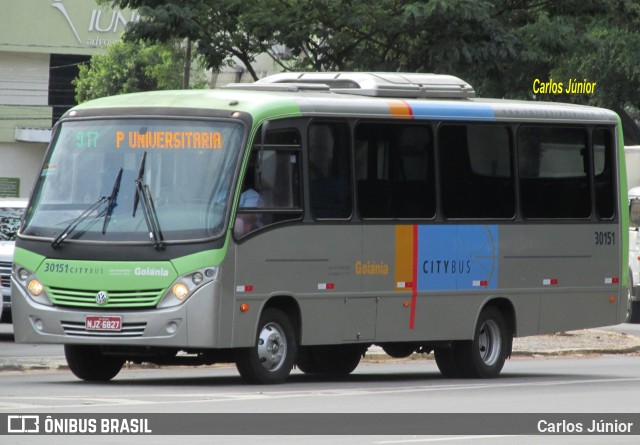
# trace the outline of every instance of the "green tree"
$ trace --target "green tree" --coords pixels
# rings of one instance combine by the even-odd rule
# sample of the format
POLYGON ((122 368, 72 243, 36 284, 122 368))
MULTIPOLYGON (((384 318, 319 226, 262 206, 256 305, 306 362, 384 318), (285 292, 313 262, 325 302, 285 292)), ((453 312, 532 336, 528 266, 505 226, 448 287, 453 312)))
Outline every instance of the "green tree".
POLYGON ((138 9, 142 19, 128 28, 124 39, 131 41, 165 41, 173 38, 190 39, 208 68, 217 69, 236 57, 256 79, 252 64, 257 54, 268 52, 285 69, 326 70, 368 70, 446 72, 459 75, 467 74, 480 81, 479 87, 495 95, 520 94, 530 90, 530 75, 540 73, 547 75, 556 60, 587 44, 588 23, 610 16, 614 6, 625 0, 565 0, 561 2, 538 0, 362 0, 200 0, 165 1, 160 0, 101 0, 114 6, 138 9), (295 57, 289 58, 277 52, 278 45, 286 45, 295 57), (526 88, 520 87, 524 75, 526 88))
POLYGON ((593 94, 566 94, 551 99, 598 106, 613 109, 622 117, 626 145, 640 145, 640 131, 636 123, 640 121, 640 5, 635 2, 618 2, 604 20, 594 18, 587 23, 589 43, 579 47, 556 60, 550 72, 550 76, 556 79, 561 79, 567 83, 570 78, 579 81, 597 82, 593 94))
POLYGON ((406 0, 208 0, 101 0, 114 6, 138 9, 142 19, 129 27, 125 35, 125 40, 151 42, 188 38, 194 45, 194 52, 202 58, 206 67, 215 70, 238 59, 255 80, 257 76, 252 66, 256 55, 267 52, 285 70, 321 71, 350 70, 429 72, 454 74, 470 82, 480 96, 526 99, 578 101, 623 110, 640 109, 639 85, 640 6, 632 0, 406 0), (588 77, 600 83, 597 93, 587 97, 532 97, 533 79, 545 80, 555 75, 576 78, 588 77), (289 52, 278 51, 284 44, 289 52))
POLYGON ((142 91, 162 89, 177 89, 182 87, 183 65, 183 51, 176 43, 158 44, 148 44, 141 42, 116 42, 108 47, 105 54, 93 56, 89 64, 79 66, 79 76, 73 81, 76 91, 76 99, 79 103, 96 98, 111 95, 142 91))
MULTIPOLYGON (((265 42, 257 40, 246 20, 260 10, 257 6, 260 0, 218 0, 214 2, 207 0, 164 1, 152 0, 99 0, 100 3, 110 4, 115 7, 135 9, 140 13, 140 21, 129 26, 124 36, 124 41, 165 42, 177 39, 193 42, 195 50, 204 67, 217 71, 226 64, 232 64, 233 58, 238 58, 255 80, 257 75, 252 65, 257 55, 265 52, 265 42)), ((268 16, 262 15, 262 20, 269 20, 268 16)))

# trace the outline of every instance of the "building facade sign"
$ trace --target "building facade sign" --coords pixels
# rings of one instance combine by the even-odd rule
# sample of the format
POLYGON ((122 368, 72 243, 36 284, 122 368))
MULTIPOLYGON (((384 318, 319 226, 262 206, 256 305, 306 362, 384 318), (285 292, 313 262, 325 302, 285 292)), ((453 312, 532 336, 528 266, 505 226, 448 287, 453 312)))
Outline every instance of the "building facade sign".
POLYGON ((139 20, 139 15, 137 11, 113 9, 105 5, 99 5, 93 0, 0 0, 0 8, 3 12, 0 29, 0 51, 75 54, 83 54, 90 55, 112 43, 119 40, 128 23, 139 20), (26 28, 30 32, 23 32, 26 28))

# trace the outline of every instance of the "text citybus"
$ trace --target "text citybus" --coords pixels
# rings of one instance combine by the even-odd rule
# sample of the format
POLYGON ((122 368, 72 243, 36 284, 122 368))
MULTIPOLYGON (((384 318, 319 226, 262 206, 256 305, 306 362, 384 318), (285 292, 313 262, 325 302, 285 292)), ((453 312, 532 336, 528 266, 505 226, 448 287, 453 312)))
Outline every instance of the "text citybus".
POLYGON ((216 90, 141 93, 101 99, 74 107, 56 126, 17 241, 12 278, 15 337, 18 342, 63 344, 70 371, 83 380, 110 380, 127 361, 166 364, 233 362, 247 382, 274 383, 285 381, 294 366, 307 374, 349 374, 370 345, 378 345, 393 358, 433 352, 440 371, 447 377, 496 377, 510 354, 513 337, 616 324, 624 321, 628 308, 628 216, 622 134, 619 117, 609 110, 563 104, 476 99, 472 87, 456 77, 424 74, 288 73, 216 90))

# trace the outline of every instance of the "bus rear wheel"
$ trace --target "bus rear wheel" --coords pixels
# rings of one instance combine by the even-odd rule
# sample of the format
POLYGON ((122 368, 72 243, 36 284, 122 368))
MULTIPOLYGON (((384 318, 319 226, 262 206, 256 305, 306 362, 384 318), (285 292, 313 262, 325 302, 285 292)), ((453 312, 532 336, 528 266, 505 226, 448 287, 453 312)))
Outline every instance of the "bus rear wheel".
POLYGON ((504 365, 509 352, 512 339, 512 334, 507 327, 507 324, 501 312, 496 307, 487 307, 480 314, 476 326, 473 340, 456 342, 454 350, 456 363, 463 377, 478 378, 493 378, 499 375, 504 365))
POLYGON ((438 348, 434 350, 434 355, 437 366, 443 376, 447 378, 457 378, 462 377, 462 372, 460 366, 457 361, 456 350, 457 342, 453 342, 450 347, 438 348))
POLYGON ((632 301, 631 303, 630 301, 630 306, 628 318, 628 323, 636 324, 640 324, 640 301, 632 301))
POLYGON ((284 382, 289 375, 293 366, 297 349, 295 332, 292 323, 284 312, 274 308, 266 308, 260 318, 255 346, 251 348, 244 348, 237 351, 236 358, 236 366, 241 376, 246 382, 254 384, 275 384, 284 382))
POLYGON ((64 350, 67 363, 72 373, 77 377, 86 381, 108 381, 115 377, 121 370, 125 362, 124 358, 115 357, 104 354, 99 346, 89 345, 65 345, 64 350))

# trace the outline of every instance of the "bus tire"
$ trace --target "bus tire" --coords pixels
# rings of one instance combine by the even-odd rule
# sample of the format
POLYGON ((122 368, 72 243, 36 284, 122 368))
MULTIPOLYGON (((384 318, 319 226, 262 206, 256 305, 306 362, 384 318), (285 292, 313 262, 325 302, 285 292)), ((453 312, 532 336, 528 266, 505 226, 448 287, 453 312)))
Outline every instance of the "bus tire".
POLYGON ((108 381, 115 377, 120 371, 125 362, 124 358, 109 356, 102 353, 100 346, 88 345, 64 345, 65 357, 70 370, 77 377, 86 381, 108 381))
POLYGON ((470 341, 461 341, 457 343, 455 350, 456 359, 463 377, 476 378, 495 378, 500 374, 510 350, 510 343, 513 337, 502 314, 496 307, 487 307, 480 313, 474 333, 474 339, 470 341))
POLYGON ((388 343, 380 345, 384 352, 391 357, 399 359, 402 358, 406 358, 412 355, 417 349, 415 345, 411 343, 388 343))
POLYGON ((630 312, 629 316, 628 323, 639 324, 640 324, 640 301, 631 301, 630 304, 630 312))
POLYGON ((296 367, 301 371, 306 374, 314 374, 321 373, 316 363, 314 355, 314 346, 301 346, 298 350, 297 356, 296 367))
POLYGON ((345 376, 351 374, 359 364, 361 359, 367 348, 366 345, 325 345, 323 346, 310 346, 300 348, 297 362, 297 366, 302 372, 310 374, 317 374, 333 376, 345 376))
POLYGON ((634 320, 634 318, 640 319, 640 304, 634 306, 634 299, 635 290, 633 280, 633 274, 631 268, 629 268, 629 283, 627 291, 627 313, 625 321, 627 323, 639 323, 640 320, 634 320))
POLYGON ((247 383, 258 384, 275 384, 284 382, 289 375, 293 366, 297 349, 295 332, 292 323, 283 311, 273 308, 266 308, 260 318, 255 347, 239 349, 236 354, 236 366, 241 376, 247 383))
POLYGON ((444 378, 458 378, 462 376, 462 372, 458 363, 455 349, 457 344, 455 341, 450 347, 438 348, 434 350, 434 355, 437 366, 444 378))

